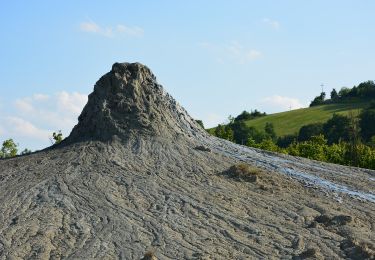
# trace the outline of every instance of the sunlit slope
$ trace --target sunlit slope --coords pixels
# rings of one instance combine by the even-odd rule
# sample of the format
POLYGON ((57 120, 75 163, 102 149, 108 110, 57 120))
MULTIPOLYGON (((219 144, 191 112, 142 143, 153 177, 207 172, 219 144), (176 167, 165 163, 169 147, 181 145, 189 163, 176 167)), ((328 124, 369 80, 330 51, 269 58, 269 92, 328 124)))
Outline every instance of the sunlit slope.
POLYGON ((319 122, 326 122, 334 113, 343 114, 348 114, 352 110, 356 112, 365 107, 369 103, 365 102, 361 102, 359 103, 351 103, 331 104, 305 108, 284 112, 272 114, 259 118, 246 121, 247 125, 255 127, 258 129, 264 129, 265 124, 269 122, 273 123, 277 136, 283 136, 288 134, 292 134, 298 132, 301 127, 308 124, 319 122))

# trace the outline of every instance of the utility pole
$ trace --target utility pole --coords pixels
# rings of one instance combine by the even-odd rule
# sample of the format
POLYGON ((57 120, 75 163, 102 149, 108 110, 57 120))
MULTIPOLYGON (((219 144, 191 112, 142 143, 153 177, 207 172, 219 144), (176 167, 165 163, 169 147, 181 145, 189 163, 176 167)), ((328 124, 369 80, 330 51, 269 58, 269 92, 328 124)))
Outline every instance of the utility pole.
POLYGON ((324 91, 324 84, 323 83, 320 85, 322 90, 321 93, 325 92, 324 91))

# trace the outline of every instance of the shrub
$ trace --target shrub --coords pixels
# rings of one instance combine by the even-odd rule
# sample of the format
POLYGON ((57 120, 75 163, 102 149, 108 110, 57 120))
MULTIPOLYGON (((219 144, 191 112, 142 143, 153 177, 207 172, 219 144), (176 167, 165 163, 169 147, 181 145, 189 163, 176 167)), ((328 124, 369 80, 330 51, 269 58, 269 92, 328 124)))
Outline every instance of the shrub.
POLYGON ((19 146, 12 140, 14 139, 8 139, 3 142, 2 147, 0 153, 0 158, 8 158, 13 157, 17 155, 18 150, 17 146, 19 146))
POLYGON ((258 176, 261 171, 260 169, 253 167, 252 167, 247 164, 243 163, 239 163, 230 167, 225 173, 228 177, 233 178, 239 181, 256 182, 258 176))
POLYGON ((144 256, 141 260, 157 260, 157 258, 154 252, 153 251, 150 251, 146 252, 144 256))
POLYGON ((266 139, 265 139, 256 146, 259 148, 265 150, 276 152, 278 152, 280 149, 273 141, 272 139, 268 138, 266 139))
POLYGON ((298 141, 308 141, 312 136, 316 136, 322 134, 323 132, 323 124, 321 123, 312 123, 314 124, 303 125, 299 131, 298 137, 298 141))
POLYGON ((290 145, 295 141, 296 141, 298 137, 295 133, 294 135, 287 135, 280 137, 277 139, 277 143, 276 143, 279 147, 283 148, 287 148, 290 145))

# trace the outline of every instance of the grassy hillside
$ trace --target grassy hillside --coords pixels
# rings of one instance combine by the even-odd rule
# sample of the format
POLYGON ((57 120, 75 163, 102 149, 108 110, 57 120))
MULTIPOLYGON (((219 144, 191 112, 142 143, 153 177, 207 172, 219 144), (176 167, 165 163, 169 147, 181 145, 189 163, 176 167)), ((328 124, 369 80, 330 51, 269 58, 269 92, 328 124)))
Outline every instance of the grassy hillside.
POLYGON ((359 103, 352 103, 330 104, 300 109, 284 112, 272 114, 266 116, 251 120, 247 121, 247 125, 263 130, 266 123, 269 122, 273 123, 277 135, 282 136, 298 132, 300 128, 304 125, 312 123, 321 122, 326 122, 335 113, 344 114, 348 114, 350 110, 359 110, 367 106, 369 102, 361 102, 359 103))

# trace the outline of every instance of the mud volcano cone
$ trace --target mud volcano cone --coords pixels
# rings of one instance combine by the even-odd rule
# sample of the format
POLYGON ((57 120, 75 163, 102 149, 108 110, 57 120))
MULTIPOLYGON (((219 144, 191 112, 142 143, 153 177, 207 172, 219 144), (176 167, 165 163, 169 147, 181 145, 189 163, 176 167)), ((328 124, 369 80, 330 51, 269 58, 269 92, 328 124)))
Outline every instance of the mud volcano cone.
POLYGON ((139 63, 115 63, 112 67, 111 71, 103 76, 95 85, 94 92, 90 94, 88 102, 79 118, 79 123, 73 130, 67 141, 68 142, 74 142, 84 140, 97 140, 106 141, 115 137, 125 140, 147 136, 154 137, 175 138, 179 135, 195 132, 202 132, 202 130, 186 112, 170 95, 166 93, 162 86, 157 83, 156 78, 150 70, 145 66, 139 63))
POLYGON ((322 258, 335 259, 344 258, 371 259, 373 252, 375 208, 375 195, 374 172, 272 153, 242 146, 208 135, 171 96, 166 93, 146 66, 138 63, 115 63, 110 71, 99 79, 70 136, 60 144, 30 155, 0 160, 0 259, 222 259, 281 259, 322 258))

